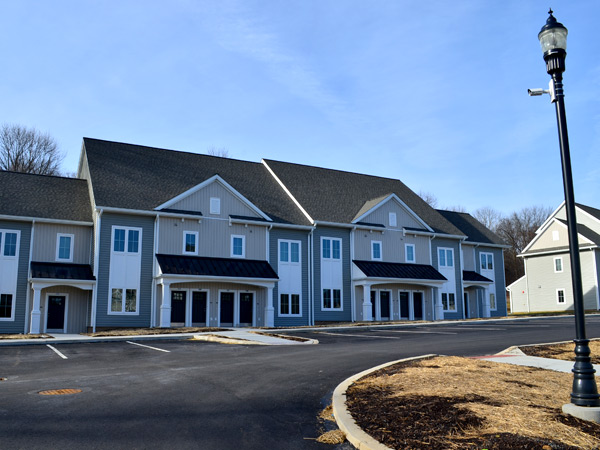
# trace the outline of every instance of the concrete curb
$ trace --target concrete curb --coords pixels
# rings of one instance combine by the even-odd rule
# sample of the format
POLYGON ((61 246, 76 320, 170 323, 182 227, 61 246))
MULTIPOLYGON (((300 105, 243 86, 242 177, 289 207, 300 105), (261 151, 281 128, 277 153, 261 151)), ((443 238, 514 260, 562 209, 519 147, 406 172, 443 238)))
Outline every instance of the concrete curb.
POLYGON ((356 381, 376 371, 401 362, 430 358, 436 356, 436 354, 425 355, 397 360, 380 365, 363 371, 348 378, 338 385, 334 391, 332 398, 332 405, 334 417, 339 427, 345 434, 347 440, 359 450, 391 450, 390 448, 382 444, 363 431, 355 422, 346 407, 346 391, 356 381))
POLYGON ((213 335, 196 335, 191 339, 196 340, 225 344, 250 345, 273 345, 275 344, 270 344, 263 342, 246 340, 241 338, 237 339, 217 336, 213 335))

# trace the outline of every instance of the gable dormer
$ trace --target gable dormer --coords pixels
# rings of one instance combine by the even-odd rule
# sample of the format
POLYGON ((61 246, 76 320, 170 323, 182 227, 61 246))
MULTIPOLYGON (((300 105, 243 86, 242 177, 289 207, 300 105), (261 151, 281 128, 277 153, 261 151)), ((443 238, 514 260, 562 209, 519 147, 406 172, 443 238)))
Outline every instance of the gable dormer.
POLYGON ((366 223, 383 225, 385 228, 399 229, 407 228, 412 229, 419 229, 425 231, 434 231, 413 211, 395 194, 385 196, 367 201, 354 218, 353 223, 366 223))

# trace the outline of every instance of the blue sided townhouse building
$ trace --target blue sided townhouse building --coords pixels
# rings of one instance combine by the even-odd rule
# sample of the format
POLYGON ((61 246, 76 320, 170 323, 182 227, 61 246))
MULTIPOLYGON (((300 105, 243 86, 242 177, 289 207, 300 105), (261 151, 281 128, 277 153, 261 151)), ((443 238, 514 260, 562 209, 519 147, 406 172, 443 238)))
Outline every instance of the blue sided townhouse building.
POLYGON ((253 162, 84 138, 77 179, 0 171, 0 333, 82 332, 121 327, 243 326, 286 327, 328 322, 455 319, 506 315, 503 244, 497 236, 468 214, 433 209, 399 180, 269 160, 253 162))

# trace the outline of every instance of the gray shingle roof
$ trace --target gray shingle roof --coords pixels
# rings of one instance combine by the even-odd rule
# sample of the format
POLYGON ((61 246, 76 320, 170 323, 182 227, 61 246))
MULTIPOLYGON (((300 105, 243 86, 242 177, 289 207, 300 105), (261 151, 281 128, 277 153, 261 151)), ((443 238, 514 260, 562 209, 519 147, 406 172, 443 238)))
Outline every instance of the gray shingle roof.
POLYGON ((576 205, 580 208, 596 218, 596 219, 600 220, 600 210, 581 204, 577 203, 576 205))
MULTIPOLYGON (((600 245, 600 234, 594 231, 585 225, 578 223, 577 228, 578 233, 586 238, 596 245, 600 245)), ((556 219, 560 222, 566 226, 568 226, 568 221, 561 219, 556 219)))
POLYGON ((86 152, 96 204, 101 206, 143 210, 151 210, 180 194, 217 174, 255 205, 275 221, 300 224, 308 224, 305 217, 272 177, 262 164, 226 158, 99 140, 84 137, 84 147, 86 152))
POLYGON ((454 235, 462 235, 463 233, 432 208, 416 194, 399 180, 290 163, 271 160, 264 160, 296 199, 314 220, 339 223, 351 223, 357 216, 359 212, 364 211, 376 204, 375 200, 381 200, 394 192, 404 203, 436 232, 454 235))
POLYGON ((467 242, 487 243, 488 244, 503 245, 505 244, 500 237, 490 230, 468 213, 443 210, 436 210, 457 228, 460 229, 463 234, 467 235, 467 242))
POLYGON ((4 215, 76 221, 92 222, 92 215, 87 180, 69 178, 4 171, 0 171, 0 214, 4 215))

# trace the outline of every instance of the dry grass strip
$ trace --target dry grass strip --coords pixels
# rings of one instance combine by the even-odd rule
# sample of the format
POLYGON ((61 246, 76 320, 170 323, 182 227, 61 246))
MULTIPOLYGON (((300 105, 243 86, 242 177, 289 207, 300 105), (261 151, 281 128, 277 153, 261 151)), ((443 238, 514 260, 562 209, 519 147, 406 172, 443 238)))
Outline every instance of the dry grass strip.
MULTIPOLYGON (((600 427, 594 425, 591 432, 582 432, 580 427, 575 427, 560 423, 570 420, 560 420, 562 405, 568 402, 572 384, 572 374, 457 357, 438 357, 420 361, 404 366, 392 366, 358 381, 348 391, 348 406, 357 423, 364 429, 379 429, 377 439, 389 445, 384 438, 395 433, 390 442, 402 442, 402 436, 396 436, 407 429, 408 423, 417 423, 434 434, 436 430, 443 434, 436 442, 446 448, 474 448, 463 444, 491 435, 520 436, 551 441, 578 448, 591 449, 600 447, 600 427), (458 418, 467 417, 462 428, 453 420, 449 429, 448 424, 428 423, 428 418, 423 416, 423 411, 428 411, 426 405, 418 405, 421 410, 412 414, 404 427, 398 424, 398 420, 406 420, 406 412, 416 399, 426 403, 447 399, 447 411, 459 409, 458 418), (379 401, 380 411, 364 411, 372 401, 379 401), (366 391, 370 397, 368 402, 359 398, 366 391), (409 398, 411 403, 402 405, 402 398, 409 398), (404 408, 402 419, 399 411, 404 408)), ((431 408, 431 412, 446 408, 442 402, 431 408)), ((395 448, 422 448, 415 445, 395 448)))
POLYGON ((191 327, 169 328, 157 328, 137 328, 131 329, 125 328, 121 328, 99 331, 95 333, 80 333, 83 335, 94 337, 124 336, 153 335, 187 333, 199 333, 212 332, 227 331, 227 329, 214 327, 191 327))
POLYGON ((336 430, 332 430, 324 433, 317 438, 317 442, 328 444, 340 444, 344 442, 346 438, 344 432, 338 429, 336 430))
MULTIPOLYGON (((546 345, 528 346, 519 347, 526 355, 540 357, 557 359, 570 361, 574 361, 575 356, 574 351, 575 345, 572 341, 567 343, 546 345)), ((600 364, 600 340, 590 340, 589 346, 591 351, 592 364, 600 364)))
POLYGON ((44 334, 0 334, 0 339, 12 340, 19 339, 40 339, 45 338, 52 339, 52 336, 44 334))

